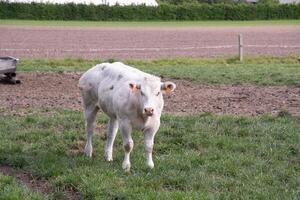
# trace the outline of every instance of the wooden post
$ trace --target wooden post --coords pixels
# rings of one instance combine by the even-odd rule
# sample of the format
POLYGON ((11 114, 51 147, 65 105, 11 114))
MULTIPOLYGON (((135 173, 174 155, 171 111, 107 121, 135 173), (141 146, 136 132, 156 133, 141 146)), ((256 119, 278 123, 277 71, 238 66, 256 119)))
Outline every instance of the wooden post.
POLYGON ((242 63, 243 61, 243 39, 242 34, 239 34, 239 59, 242 63))

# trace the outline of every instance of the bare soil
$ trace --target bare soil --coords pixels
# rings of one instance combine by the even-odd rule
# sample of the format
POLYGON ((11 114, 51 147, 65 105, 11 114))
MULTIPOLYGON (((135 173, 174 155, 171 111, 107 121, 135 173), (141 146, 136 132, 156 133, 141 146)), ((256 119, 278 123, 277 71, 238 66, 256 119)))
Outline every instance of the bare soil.
POLYGON ((300 55, 300 27, 298 26, 230 27, 169 28, 95 28, 31 27, 0 26, 0 55, 14 56, 21 59, 28 58, 64 58, 68 57, 77 58, 106 60, 110 58, 125 60, 132 59, 138 59, 147 60, 163 58, 190 57, 198 58, 203 57, 230 56, 238 55, 238 35, 243 34, 245 55, 271 55, 275 56, 300 55))
POLYGON ((43 194, 47 194, 50 192, 50 188, 46 181, 38 180, 34 179, 30 174, 25 172, 25 171, 20 170, 16 170, 9 166, 0 166, 0 173, 7 176, 12 176, 18 180, 21 184, 26 186, 31 191, 43 194))
MULTIPOLYGON (((47 181, 34 178, 33 175, 23 170, 18 169, 18 170, 13 168, 9 166, 0 166, 0 173, 7 176, 11 176, 15 178, 21 184, 33 192, 39 193, 45 196, 49 196, 51 193, 51 187, 47 181)), ((64 192, 65 198, 68 199, 73 200, 77 200, 81 199, 81 197, 79 193, 70 189, 66 189, 64 192)))
MULTIPOLYGON (((183 80, 171 80, 177 84, 177 88, 173 94, 165 97, 165 103, 164 112, 170 114, 175 114, 177 115, 210 112, 216 114, 255 116, 263 114, 268 114, 275 115, 282 111, 286 111, 296 117, 300 117, 300 87, 274 86, 263 87, 261 86, 215 86, 199 85, 183 80)), ((18 78, 23 82, 19 85, 10 85, 0 84, 0 108, 10 109, 12 111, 18 108, 66 108, 76 110, 82 110, 80 92, 77 86, 78 80, 81 74, 79 73, 19 73, 18 78)))

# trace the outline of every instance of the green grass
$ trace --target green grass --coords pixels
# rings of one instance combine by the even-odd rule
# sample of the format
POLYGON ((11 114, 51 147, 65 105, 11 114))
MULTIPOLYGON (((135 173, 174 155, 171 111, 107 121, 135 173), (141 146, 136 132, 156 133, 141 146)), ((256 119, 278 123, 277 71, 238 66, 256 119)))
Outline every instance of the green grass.
MULTIPOLYGON (((192 81, 196 83, 205 84, 242 84, 265 85, 277 85, 300 86, 300 66, 297 56, 292 56, 288 57, 277 58, 271 57, 256 57, 246 58, 243 64, 242 64, 234 58, 204 59, 192 59, 186 58, 170 59, 151 61, 124 61, 128 64, 149 73, 161 76, 177 79, 183 79, 192 81)), ((27 72, 34 71, 58 72, 71 71, 85 71, 96 64, 102 62, 95 60, 71 59, 66 59, 64 60, 22 60, 18 65, 18 70, 27 72)))
POLYGON ((14 181, 14 178, 0 174, 0 200, 16 200, 20 199, 25 200, 39 200, 44 199, 42 196, 35 193, 31 192, 26 188, 17 183, 15 179, 14 181))
MULTIPOLYGON (((142 134, 137 132, 133 133, 135 144, 132 156, 132 169, 130 173, 125 173, 121 167, 123 152, 120 136, 118 136, 115 144, 114 159, 112 163, 105 162, 103 158, 104 142, 96 135, 94 139, 94 159, 87 159, 82 153, 85 139, 82 113, 68 110, 26 110, 27 116, 10 115, 8 110, 2 109, 6 116, 0 116, 0 163, 25 170, 32 173, 34 177, 46 179, 54 188, 52 196, 66 188, 72 188, 80 192, 84 198, 89 199, 275 199, 298 199, 300 195, 300 131, 299 119, 295 119, 286 115, 279 117, 264 116, 260 117, 247 117, 215 116, 208 114, 180 117, 170 116, 162 116, 162 124, 155 141, 154 154, 155 170, 148 170, 145 164, 142 138, 142 134)), ((102 124, 107 123, 107 118, 100 114, 97 121, 102 124)), ((4 182, 1 177, 0 183, 4 182)))
POLYGON ((185 28, 186 27, 213 27, 218 26, 218 27, 241 26, 271 26, 300 25, 300 20, 269 20, 247 21, 158 21, 136 22, 129 22, 107 21, 66 21, 30 20, 12 20, 0 19, 0 25, 6 25, 29 26, 58 26, 79 27, 84 28, 89 27, 112 28, 117 28, 121 27, 126 28, 143 27, 141 28, 150 27, 177 27, 175 28, 181 27, 185 28))

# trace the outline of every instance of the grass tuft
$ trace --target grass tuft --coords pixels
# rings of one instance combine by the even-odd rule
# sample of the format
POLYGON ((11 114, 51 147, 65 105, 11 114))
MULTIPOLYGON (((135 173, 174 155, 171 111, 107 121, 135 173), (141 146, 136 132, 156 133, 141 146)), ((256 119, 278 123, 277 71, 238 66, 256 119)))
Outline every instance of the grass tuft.
POLYGON ((280 117, 287 118, 291 118, 292 116, 292 114, 285 110, 281 110, 283 111, 278 112, 277 116, 280 117))

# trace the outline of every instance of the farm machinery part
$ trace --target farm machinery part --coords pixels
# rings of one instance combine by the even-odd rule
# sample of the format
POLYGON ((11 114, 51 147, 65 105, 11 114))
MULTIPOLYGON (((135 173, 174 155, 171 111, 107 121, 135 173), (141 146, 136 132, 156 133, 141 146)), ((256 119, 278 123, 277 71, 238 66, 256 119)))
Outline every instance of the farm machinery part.
POLYGON ((0 81, 1 83, 14 84, 19 84, 21 83, 19 79, 18 81, 16 78, 16 65, 19 59, 12 57, 0 57, 0 81))

